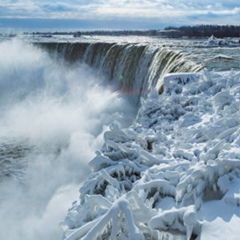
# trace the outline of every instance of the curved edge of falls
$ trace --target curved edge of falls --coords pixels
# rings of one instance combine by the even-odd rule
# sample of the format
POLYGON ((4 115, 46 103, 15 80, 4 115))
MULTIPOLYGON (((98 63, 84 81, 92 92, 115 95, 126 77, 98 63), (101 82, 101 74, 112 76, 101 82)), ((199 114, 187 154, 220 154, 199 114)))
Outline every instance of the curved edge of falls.
POLYGON ((98 70, 100 75, 106 79, 109 83, 113 85, 114 89, 124 94, 133 96, 135 102, 138 104, 141 96, 148 93, 153 89, 157 89, 161 94, 163 83, 163 78, 167 73, 186 72, 197 72, 203 69, 203 66, 187 60, 183 53, 164 48, 159 48, 141 44, 134 44, 104 43, 100 42, 94 43, 84 43, 39 43, 35 44, 47 50, 55 59, 63 59, 70 63, 68 64, 80 63, 84 63, 98 70))

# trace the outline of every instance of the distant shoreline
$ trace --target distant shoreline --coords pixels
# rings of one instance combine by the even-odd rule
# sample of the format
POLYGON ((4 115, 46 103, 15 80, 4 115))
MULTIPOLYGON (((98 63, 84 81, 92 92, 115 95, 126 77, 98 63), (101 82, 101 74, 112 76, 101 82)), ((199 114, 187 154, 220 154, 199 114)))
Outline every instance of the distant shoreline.
POLYGON ((192 38, 196 38, 211 37, 212 35, 219 38, 232 37, 240 38, 240 26, 228 25, 221 26, 215 25, 200 25, 198 26, 192 26, 172 27, 168 27, 161 30, 108 30, 78 31, 70 32, 66 31, 57 32, 59 31, 50 32, 52 31, 44 32, 26 32, 23 34, 40 35, 48 35, 49 37, 52 35, 74 35, 75 37, 79 37, 82 35, 87 35, 110 36, 152 36, 170 38, 185 38, 183 37, 192 38))

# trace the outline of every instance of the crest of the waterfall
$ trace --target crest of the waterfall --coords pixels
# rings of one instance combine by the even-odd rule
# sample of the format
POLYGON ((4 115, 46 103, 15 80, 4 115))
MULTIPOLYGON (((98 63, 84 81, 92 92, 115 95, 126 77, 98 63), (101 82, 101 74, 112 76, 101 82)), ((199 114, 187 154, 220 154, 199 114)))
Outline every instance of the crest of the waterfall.
POLYGON ((57 57, 59 59, 63 59, 72 64, 78 62, 84 63, 98 70, 100 75, 106 79, 108 84, 111 84, 114 90, 118 91, 122 94, 130 96, 133 101, 138 105, 141 96, 145 95, 153 89, 160 91, 163 84, 164 75, 168 73, 185 72, 196 72, 202 69, 202 67, 191 61, 189 61, 183 53, 164 48, 159 48, 144 44, 95 42, 96 43, 80 42, 78 43, 38 43, 38 45, 47 49, 53 57, 57 57))

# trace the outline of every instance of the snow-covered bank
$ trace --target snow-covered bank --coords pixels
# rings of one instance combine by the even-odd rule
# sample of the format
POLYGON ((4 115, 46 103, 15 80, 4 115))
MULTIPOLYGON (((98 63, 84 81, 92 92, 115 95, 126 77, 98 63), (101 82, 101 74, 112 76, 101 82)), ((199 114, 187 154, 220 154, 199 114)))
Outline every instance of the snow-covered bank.
POLYGON ((227 72, 217 73, 204 72, 200 74, 169 75, 165 80, 165 88, 163 94, 152 93, 143 101, 135 122, 128 129, 123 129, 115 122, 104 135, 105 143, 101 150, 96 153, 96 157, 90 162, 93 172, 83 184, 80 190, 80 201, 75 201, 61 225, 64 230, 63 240, 88 239, 170 239, 176 235, 179 239, 226 239, 237 240, 240 234, 239 226, 240 222, 240 149, 240 72, 227 72))

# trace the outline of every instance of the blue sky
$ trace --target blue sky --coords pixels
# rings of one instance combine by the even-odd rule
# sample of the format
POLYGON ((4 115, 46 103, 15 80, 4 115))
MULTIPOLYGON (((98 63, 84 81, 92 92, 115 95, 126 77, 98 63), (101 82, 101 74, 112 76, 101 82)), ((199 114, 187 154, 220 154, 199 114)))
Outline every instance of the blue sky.
POLYGON ((240 25, 240 0, 158 0, 50 0, 0 0, 0 27, 17 27, 21 28, 28 27, 51 27, 58 27, 67 28, 71 27, 88 28, 117 29, 156 29, 171 25, 172 26, 202 24, 219 24, 223 25, 227 24, 240 25))

